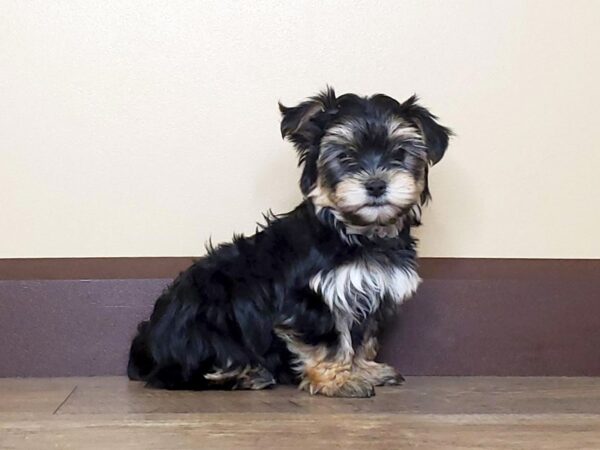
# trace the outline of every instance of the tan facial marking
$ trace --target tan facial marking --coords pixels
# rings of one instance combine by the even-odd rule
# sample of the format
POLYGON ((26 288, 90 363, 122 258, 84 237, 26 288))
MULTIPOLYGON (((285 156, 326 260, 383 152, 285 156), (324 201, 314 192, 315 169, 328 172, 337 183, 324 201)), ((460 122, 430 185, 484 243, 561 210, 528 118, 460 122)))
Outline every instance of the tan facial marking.
POLYGON ((391 118, 386 124, 388 131, 389 136, 392 138, 406 139, 417 140, 422 141, 422 137, 418 129, 413 126, 409 123, 399 118, 391 118))
POLYGON ((394 171, 389 178, 388 185, 387 197, 391 203, 403 208, 407 207, 417 202, 423 189, 423 180, 416 181, 412 174, 404 171, 394 171))

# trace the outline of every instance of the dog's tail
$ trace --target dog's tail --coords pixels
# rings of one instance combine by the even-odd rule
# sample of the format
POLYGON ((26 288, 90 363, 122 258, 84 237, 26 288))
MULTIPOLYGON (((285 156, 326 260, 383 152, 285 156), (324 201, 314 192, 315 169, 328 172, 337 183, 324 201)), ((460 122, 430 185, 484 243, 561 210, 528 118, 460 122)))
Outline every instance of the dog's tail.
POLYGON ((133 339, 130 350, 127 372, 129 379, 134 380, 145 380, 148 375, 152 371, 156 364, 152 357, 147 344, 147 335, 149 328, 149 321, 143 321, 138 325, 136 338, 133 339))

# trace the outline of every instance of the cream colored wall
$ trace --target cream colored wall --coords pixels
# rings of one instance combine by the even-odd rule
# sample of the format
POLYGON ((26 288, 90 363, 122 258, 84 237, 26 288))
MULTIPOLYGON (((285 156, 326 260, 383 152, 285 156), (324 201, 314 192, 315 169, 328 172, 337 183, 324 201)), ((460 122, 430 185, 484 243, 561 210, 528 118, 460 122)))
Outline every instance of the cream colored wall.
POLYGON ((252 232, 262 210, 286 211, 300 201, 294 155, 290 145, 280 141, 276 101, 292 104, 330 83, 340 92, 387 93, 402 100, 414 92, 457 133, 445 160, 430 172, 434 201, 424 215, 426 225, 418 232, 424 256, 600 258, 600 124, 600 2, 596 1, 301 1, 286 2, 180 1, 51 1, 17 2, 0 0, 0 257, 99 256, 166 256, 200 254, 209 235, 217 242, 229 238, 234 231, 252 232))

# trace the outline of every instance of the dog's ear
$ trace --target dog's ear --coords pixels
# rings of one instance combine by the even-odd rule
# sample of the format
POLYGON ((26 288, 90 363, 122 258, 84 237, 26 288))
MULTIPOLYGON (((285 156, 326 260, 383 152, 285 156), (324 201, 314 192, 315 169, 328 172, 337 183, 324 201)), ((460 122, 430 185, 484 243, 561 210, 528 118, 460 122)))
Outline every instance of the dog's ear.
POLYGON ((404 116, 414 123, 419 129, 425 141, 429 162, 433 165, 441 160, 447 148, 452 131, 436 122, 437 117, 430 112, 425 108, 417 104, 418 99, 415 94, 401 105, 401 109, 404 116))
POLYGON ((337 103, 335 93, 332 87, 327 87, 325 90, 294 107, 287 107, 279 103, 279 108, 282 114, 281 129, 282 137, 288 139, 293 143, 300 154, 308 148, 312 146, 317 145, 324 132, 324 129, 331 117, 337 113, 337 103))
POLYGON ((338 112, 336 95, 332 87, 327 87, 324 91, 294 107, 286 107, 279 102, 279 108, 282 114, 281 129, 282 137, 291 141, 298 152, 299 164, 304 166, 300 182, 301 191, 306 194, 310 191, 316 182, 317 174, 317 162, 319 150, 319 143, 327 125, 338 112))

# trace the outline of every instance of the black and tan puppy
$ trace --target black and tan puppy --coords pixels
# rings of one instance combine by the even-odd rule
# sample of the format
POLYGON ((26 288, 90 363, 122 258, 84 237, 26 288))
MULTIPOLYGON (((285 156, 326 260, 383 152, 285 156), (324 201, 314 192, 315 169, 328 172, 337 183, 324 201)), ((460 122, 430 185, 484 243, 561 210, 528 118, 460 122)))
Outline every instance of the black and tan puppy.
POLYGON ((415 96, 402 103, 380 93, 367 98, 348 93, 337 98, 332 88, 294 107, 280 106, 282 116, 281 133, 294 144, 303 167, 300 185, 305 200, 291 212, 270 218, 253 237, 237 237, 231 242, 211 249, 173 282, 158 299, 150 319, 141 323, 131 348, 128 372, 130 379, 146 381, 149 386, 171 389, 260 389, 276 383, 296 382, 306 391, 332 396, 366 397, 374 394, 374 386, 399 383, 402 379, 391 366, 374 362, 378 347, 377 336, 382 320, 416 291, 420 281, 416 271, 415 241, 411 237, 410 228, 419 224, 420 207, 429 197, 427 178, 429 166, 439 162, 447 148, 450 131, 436 122, 435 116, 417 104, 415 96))

